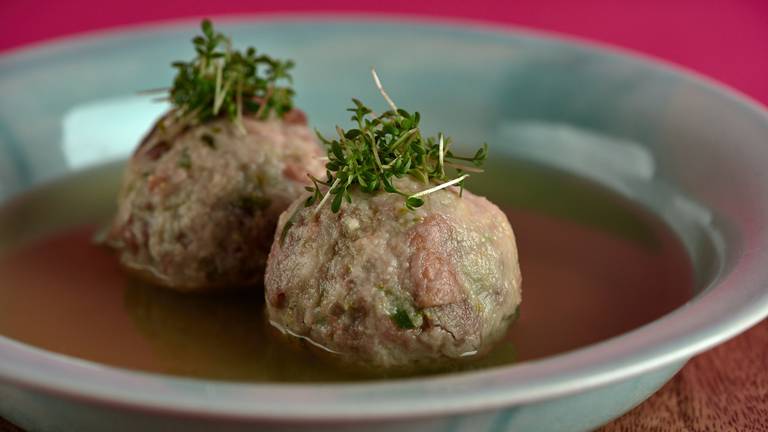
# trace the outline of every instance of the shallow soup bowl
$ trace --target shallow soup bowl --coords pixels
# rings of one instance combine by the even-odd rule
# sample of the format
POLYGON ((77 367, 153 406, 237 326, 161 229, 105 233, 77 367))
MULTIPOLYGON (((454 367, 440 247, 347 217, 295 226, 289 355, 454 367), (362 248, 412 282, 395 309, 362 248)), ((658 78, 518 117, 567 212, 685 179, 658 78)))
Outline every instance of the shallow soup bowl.
MULTIPOLYGON (((429 114, 425 128, 450 130, 458 142, 489 142, 492 154, 556 168, 607 187, 658 215, 682 241, 694 271, 695 294, 689 302, 658 319, 619 336, 550 357, 477 371, 413 378, 338 384, 259 384, 183 378, 126 370, 60 355, 0 336, 0 414, 28 430, 127 431, 361 430, 436 431, 564 431, 592 429, 622 414, 655 392, 693 356, 739 333, 768 315, 768 269, 765 250, 768 243, 768 116, 762 107, 734 91, 699 76, 655 60, 582 41, 528 31, 493 28, 478 24, 416 21, 394 17, 382 21, 366 17, 278 16, 221 20, 220 27, 235 40, 301 62, 295 73, 297 101, 320 130, 331 131, 352 96, 377 101, 368 70, 375 65, 399 103, 429 114)), ((0 58, 0 197, 4 202, 41 184, 95 165, 126 158, 149 125, 166 108, 135 92, 164 85, 172 80, 171 60, 192 57, 189 42, 198 24, 190 21, 92 34, 15 51, 0 58)), ((507 185, 491 170, 486 179, 502 191, 507 185)))

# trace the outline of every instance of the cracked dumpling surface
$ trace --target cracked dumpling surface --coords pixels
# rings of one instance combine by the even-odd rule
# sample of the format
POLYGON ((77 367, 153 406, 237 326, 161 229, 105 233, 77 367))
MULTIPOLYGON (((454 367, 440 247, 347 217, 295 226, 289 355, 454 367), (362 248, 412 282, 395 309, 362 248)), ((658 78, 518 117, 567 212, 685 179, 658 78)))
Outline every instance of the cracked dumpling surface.
MULTIPOLYGON (((267 313, 271 323, 287 334, 304 338, 332 353, 341 361, 379 370, 390 370, 432 367, 486 352, 503 336, 521 301, 521 278, 514 234, 504 213, 492 203, 467 191, 460 197, 456 189, 443 189, 425 197, 425 205, 412 211, 405 209, 402 196, 390 193, 371 195, 352 191, 352 202, 344 204, 335 215, 328 204, 315 214, 315 206, 305 208, 303 199, 297 200, 281 215, 268 261, 265 279, 267 313)), ((424 189, 425 185, 407 177, 394 182, 399 190, 409 193, 424 189)))

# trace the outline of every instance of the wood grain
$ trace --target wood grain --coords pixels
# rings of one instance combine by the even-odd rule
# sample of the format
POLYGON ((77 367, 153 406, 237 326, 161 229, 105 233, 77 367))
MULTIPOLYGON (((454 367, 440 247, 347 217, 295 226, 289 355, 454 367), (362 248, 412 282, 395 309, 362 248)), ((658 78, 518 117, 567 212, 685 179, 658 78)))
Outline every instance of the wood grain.
MULTIPOLYGON (((617 420, 601 428, 598 432, 630 432, 641 431, 664 432, 713 432, 728 431, 751 432, 768 432, 768 319, 742 335, 714 349, 695 358, 658 392, 644 403, 617 420)), ((18 428, 0 418, 0 432, 24 432, 18 428)))
POLYGON ((768 320, 765 320, 744 334, 691 360, 676 376, 651 398, 624 416, 602 428, 601 432, 655 431, 661 432, 674 431, 706 432, 725 431, 768 431, 768 320))

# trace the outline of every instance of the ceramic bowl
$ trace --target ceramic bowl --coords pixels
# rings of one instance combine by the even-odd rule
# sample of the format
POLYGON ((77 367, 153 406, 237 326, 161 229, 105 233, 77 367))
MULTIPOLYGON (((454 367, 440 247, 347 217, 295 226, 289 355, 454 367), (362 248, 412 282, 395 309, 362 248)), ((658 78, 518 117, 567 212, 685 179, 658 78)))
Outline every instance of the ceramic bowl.
MULTIPOLYGON (((619 416, 652 394, 694 355, 732 337, 768 315, 768 229, 768 116, 763 108, 733 90, 662 62, 592 43, 530 31, 454 22, 424 22, 398 17, 271 16, 220 20, 222 29, 240 44, 252 44, 277 56, 301 59, 295 74, 299 104, 319 128, 331 128, 352 94, 373 101, 377 96, 368 79, 371 65, 395 87, 399 103, 430 113, 428 128, 449 127, 459 141, 516 141, 506 151, 588 177, 654 210, 681 237, 694 265, 697 293, 690 302, 656 321, 615 338, 560 355, 495 369, 415 379, 328 385, 226 383, 127 371, 58 355, 0 337, 0 414, 32 431, 168 431, 320 430, 475 431, 535 431, 588 430, 619 416), (579 146, 562 136, 563 129, 580 137, 579 146)), ((172 78, 169 61, 192 56, 189 40, 197 30, 197 22, 187 21, 91 34, 23 49, 0 56, 0 199, 5 200, 40 183, 95 164, 126 157, 150 122, 165 108, 135 94, 136 90, 162 86, 172 78)))

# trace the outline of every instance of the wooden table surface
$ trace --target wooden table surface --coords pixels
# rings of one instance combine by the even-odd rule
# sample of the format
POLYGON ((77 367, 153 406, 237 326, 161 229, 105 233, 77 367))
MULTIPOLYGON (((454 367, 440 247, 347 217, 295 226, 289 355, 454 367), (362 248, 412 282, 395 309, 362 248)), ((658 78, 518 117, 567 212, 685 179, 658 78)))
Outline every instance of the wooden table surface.
POLYGON ((764 320, 752 329, 728 342, 694 358, 668 383, 658 392, 642 404, 622 417, 600 429, 601 432, 650 431, 664 432, 669 431, 740 431, 749 432, 768 431, 768 320, 764 320))
MULTIPOLYGON (((768 431, 768 319, 742 335, 693 359, 668 383, 658 392, 642 404, 622 417, 598 430, 604 432, 653 431, 658 432, 676 431, 699 432, 732 431, 755 432, 768 431)), ((21 432, 23 431, 0 418, 0 432, 21 432)))

